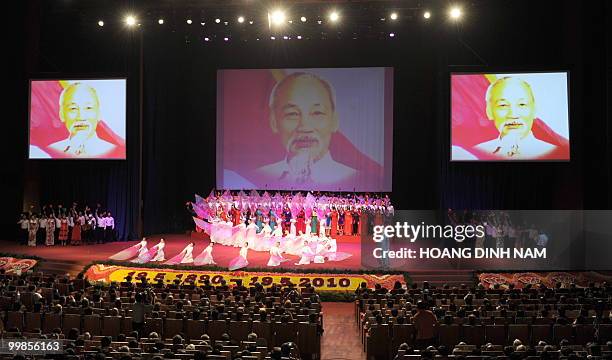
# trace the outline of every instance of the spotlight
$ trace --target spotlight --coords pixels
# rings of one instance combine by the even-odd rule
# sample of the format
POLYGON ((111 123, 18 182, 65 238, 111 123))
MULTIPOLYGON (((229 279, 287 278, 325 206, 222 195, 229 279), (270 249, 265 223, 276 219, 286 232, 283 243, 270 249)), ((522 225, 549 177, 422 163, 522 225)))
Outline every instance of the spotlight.
POLYGON ((130 15, 128 15, 125 19, 126 24, 129 26, 134 26, 136 24, 136 20, 134 16, 130 15))
POLYGON ((300 36, 299 34, 297 37, 298 40, 301 40, 302 38, 301 34, 300 36))
POLYGON ((303 16, 300 18, 301 22, 306 22, 307 20, 308 19, 304 16, 303 16))
POLYGON ((237 20, 239 23, 244 23, 244 19, 245 20, 243 16, 239 16, 237 20))
POLYGON ((398 16, 399 15, 395 12, 393 12, 392 14, 391 12, 390 18, 393 20, 397 20, 398 16))
POLYGON ((227 20, 226 22, 225 20, 224 25, 227 26, 228 24, 227 20))
POLYGON ((460 18, 462 16, 462 12, 460 8, 456 7, 455 7, 450 10, 450 16, 451 18, 456 20, 460 18))
POLYGON ((202 21, 201 23, 200 21, 201 26, 205 26, 206 23, 202 21))
POLYGON ((425 19, 429 19, 431 17, 431 13, 429 11, 425 11, 423 14, 423 16, 425 19))
POLYGON ((224 41, 227 41, 225 42, 229 41, 229 38, 228 37, 224 37, 224 41))
POLYGON ((292 20, 288 20, 288 23, 291 24, 294 22, 292 20))
POLYGON ((215 23, 219 24, 221 21, 219 18, 216 18, 215 21, 215 23))
POLYGON ((318 20, 317 22, 320 26, 322 24, 322 20, 318 20))
POLYGON ((329 16, 330 20, 333 22, 335 22, 339 20, 339 15, 336 11, 332 11, 329 16))
POLYGON ((164 19, 160 19, 162 18, 158 19, 158 24, 163 25, 164 23, 164 19))
POLYGON ((270 38, 271 40, 275 40, 276 39, 275 36, 271 36, 270 38))
POLYGON ((284 41, 285 40, 288 40, 288 36, 284 35, 286 36, 283 36, 284 41))
POLYGON ((280 25, 285 22, 286 16, 285 18, 285 13, 281 10, 276 10, 272 12, 271 17, 272 22, 276 25, 280 25))
POLYGON ((99 25, 97 26, 103 27, 104 25, 104 21, 100 20, 99 20, 97 24, 99 25))
POLYGON ((192 24, 192 20, 191 19, 187 19, 186 22, 187 24, 191 25, 192 24))
POLYGON ((254 21, 252 20, 250 20, 249 23, 251 25, 253 25, 254 21))
POLYGON ((389 37, 393 38, 394 36, 395 38, 395 34, 393 33, 389 33, 389 37))
POLYGON ((205 37, 204 40, 205 41, 207 42, 211 40, 210 39, 209 37, 205 37))

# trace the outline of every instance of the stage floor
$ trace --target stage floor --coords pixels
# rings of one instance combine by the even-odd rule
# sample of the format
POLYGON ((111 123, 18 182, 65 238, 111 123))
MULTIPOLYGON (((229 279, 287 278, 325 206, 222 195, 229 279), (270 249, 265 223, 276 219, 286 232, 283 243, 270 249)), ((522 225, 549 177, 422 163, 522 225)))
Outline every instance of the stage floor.
MULTIPOLYGON (((48 261, 67 261, 85 265, 95 261, 105 261, 114 254, 130 246, 135 245, 139 241, 117 242, 76 246, 44 246, 30 247, 17 244, 13 241, 0 240, 0 252, 37 256, 48 261)), ((358 236, 337 236, 338 251, 346 252, 354 255, 349 258, 339 262, 327 262, 323 264, 295 265, 299 260, 298 256, 284 255, 291 260, 276 268, 307 269, 341 269, 360 270, 361 251, 360 240, 358 236)), ((154 246, 162 237, 166 240, 165 255, 168 260, 180 252, 191 241, 195 241, 194 258, 210 243, 208 237, 200 233, 191 234, 167 234, 155 235, 147 237, 149 247, 154 246)), ((213 257, 218 266, 227 267, 230 261, 238 256, 239 248, 220 245, 216 245, 213 250, 213 257)), ((266 267, 270 256, 268 252, 261 252, 250 250, 248 254, 249 267, 257 268, 266 267)))

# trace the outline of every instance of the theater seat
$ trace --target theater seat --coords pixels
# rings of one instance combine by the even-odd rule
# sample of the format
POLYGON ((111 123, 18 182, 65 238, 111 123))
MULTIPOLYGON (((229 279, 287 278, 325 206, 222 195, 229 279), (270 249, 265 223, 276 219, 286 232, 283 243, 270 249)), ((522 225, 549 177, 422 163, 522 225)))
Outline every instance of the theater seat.
POLYGON ((43 326, 43 331, 46 333, 50 333, 56 328, 60 328, 61 330, 61 314, 55 313, 45 313, 44 317, 43 326))
POLYGON ((101 320, 99 315, 87 315, 83 316, 83 328, 87 330, 93 336, 101 335, 101 320))
POLYGON ((485 327, 482 325, 476 325, 472 326, 466 325, 462 327, 463 333, 463 337, 464 341, 468 344, 472 344, 478 346, 482 346, 485 342, 485 327))
POLYGON ((232 339, 240 341, 242 340, 246 340, 248 335, 251 331, 249 322, 245 321, 230 321, 229 328, 229 333, 232 339))
POLYGON ((183 319, 179 319, 167 318, 164 321, 164 331, 163 333, 165 338, 170 338, 183 332, 183 319))
POLYGON ((565 339, 573 343, 573 330, 571 325, 560 325, 556 324, 558 325, 553 325, 553 342, 557 344, 562 340, 565 339))
POLYGON ((506 333, 504 325, 485 325, 485 341, 494 344, 498 345, 502 345, 506 343, 506 333))
MULTIPOLYGON (((509 324, 508 327, 508 341, 512 343, 515 339, 519 339, 524 344, 528 344, 530 339, 529 334, 529 325, 525 324, 509 324)), ((500 344, 504 346, 504 343, 500 344)))
POLYGON ((437 327, 438 336, 438 340, 440 345, 444 345, 451 348, 457 344, 458 344, 460 336, 460 325, 450 325, 442 324, 437 327))
POLYGON ((112 336, 115 340, 117 335, 121 332, 121 317, 117 316, 105 316, 103 319, 101 335, 108 336, 112 336))
POLYGON ((70 329, 75 328, 81 330, 81 316, 78 314, 65 314, 63 315, 62 326, 62 333, 67 334, 70 329))
POLYGON ((38 330, 42 330, 42 313, 26 312, 25 315, 25 323, 24 330, 28 332, 33 332, 38 329, 38 330))
POLYGON ((553 334, 552 326, 546 325, 532 325, 531 328, 532 331, 531 342, 532 345, 536 345, 540 341, 544 341, 550 344, 553 340, 552 332, 553 334))
POLYGON ((366 337, 366 356, 367 360, 380 360, 389 358, 389 350, 391 343, 389 337, 389 325, 385 324, 380 325, 374 325, 369 329, 369 333, 366 337))
POLYGON ((186 321, 186 329, 185 334, 186 332, 187 339, 191 340, 194 339, 200 339, 201 335, 205 333, 206 333, 205 325, 205 321, 203 320, 195 320, 191 319, 186 321))

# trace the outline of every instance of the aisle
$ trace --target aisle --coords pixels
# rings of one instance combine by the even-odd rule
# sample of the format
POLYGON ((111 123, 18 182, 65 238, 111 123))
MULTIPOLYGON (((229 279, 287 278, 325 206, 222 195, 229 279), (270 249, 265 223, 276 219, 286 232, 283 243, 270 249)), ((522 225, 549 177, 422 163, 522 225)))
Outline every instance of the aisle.
POLYGON ((324 315, 324 332, 322 338, 321 360, 365 360, 366 356, 362 350, 362 346, 359 337, 359 333, 354 320, 354 303, 347 303, 325 302, 322 307, 324 315))

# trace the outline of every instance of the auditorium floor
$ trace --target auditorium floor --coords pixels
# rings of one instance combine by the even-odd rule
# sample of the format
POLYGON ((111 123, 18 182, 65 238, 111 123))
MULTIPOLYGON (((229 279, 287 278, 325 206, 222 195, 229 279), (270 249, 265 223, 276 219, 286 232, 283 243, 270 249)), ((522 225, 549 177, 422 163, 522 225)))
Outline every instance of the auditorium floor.
POLYGON ((362 350, 362 345, 359 338, 359 333, 354 318, 354 303, 340 303, 333 302, 329 303, 323 303, 324 321, 324 332, 322 338, 321 360, 366 360, 365 354, 362 350))

